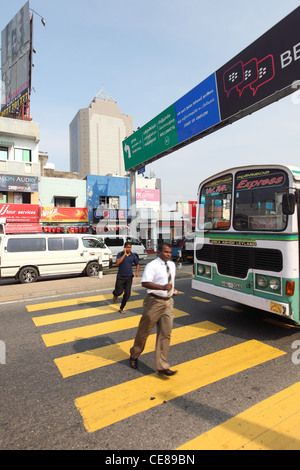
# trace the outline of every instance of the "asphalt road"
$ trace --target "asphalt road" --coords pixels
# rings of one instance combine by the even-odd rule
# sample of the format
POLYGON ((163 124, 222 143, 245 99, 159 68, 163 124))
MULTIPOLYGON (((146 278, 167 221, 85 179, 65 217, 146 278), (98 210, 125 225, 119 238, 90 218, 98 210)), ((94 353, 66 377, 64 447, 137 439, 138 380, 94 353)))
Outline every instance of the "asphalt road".
MULTIPOLYGON (((135 284, 126 315, 120 315, 111 302, 111 286, 101 289, 50 296, 41 290, 38 297, 0 303, 0 359, 5 346, 5 363, 0 364, 1 385, 0 390, 0 449, 80 449, 114 451, 146 450, 158 453, 163 451, 172 452, 194 439, 216 429, 231 419, 298 382, 300 366, 292 360, 294 342, 300 339, 300 330, 272 315, 192 290, 187 272, 175 283, 180 292, 175 301, 176 312, 169 359, 177 374, 171 378, 160 378, 155 370, 153 345, 140 358, 138 371, 129 368, 128 351, 133 341, 141 312, 145 291, 139 284, 135 284)), ((277 433, 272 445, 276 447, 286 439, 289 444, 300 447, 300 437, 293 440, 282 431, 277 433)), ((266 420, 260 428, 265 434, 274 417, 266 420)), ((45 281, 41 286, 58 281, 45 281)), ((226 425, 221 434, 226 435, 226 425)))

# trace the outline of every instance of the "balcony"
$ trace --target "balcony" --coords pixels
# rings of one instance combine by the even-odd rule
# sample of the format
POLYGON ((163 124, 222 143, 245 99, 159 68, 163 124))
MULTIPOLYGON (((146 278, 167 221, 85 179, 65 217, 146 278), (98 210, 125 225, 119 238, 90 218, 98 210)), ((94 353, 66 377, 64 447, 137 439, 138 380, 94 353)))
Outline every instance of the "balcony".
POLYGON ((40 177, 40 163, 23 162, 11 160, 0 160, 0 174, 21 175, 30 175, 36 177, 40 177))

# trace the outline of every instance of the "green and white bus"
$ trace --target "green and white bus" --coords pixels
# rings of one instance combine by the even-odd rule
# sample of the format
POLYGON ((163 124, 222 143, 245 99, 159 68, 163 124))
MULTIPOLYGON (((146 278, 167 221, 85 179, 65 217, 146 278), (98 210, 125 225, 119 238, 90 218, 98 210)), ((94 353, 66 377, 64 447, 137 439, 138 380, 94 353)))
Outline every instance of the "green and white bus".
POLYGON ((202 182, 199 187, 194 253, 194 276, 191 287, 201 291, 289 318, 300 325, 299 284, 300 256, 299 246, 300 208, 300 168, 282 165, 260 165, 238 167, 221 172, 202 182))

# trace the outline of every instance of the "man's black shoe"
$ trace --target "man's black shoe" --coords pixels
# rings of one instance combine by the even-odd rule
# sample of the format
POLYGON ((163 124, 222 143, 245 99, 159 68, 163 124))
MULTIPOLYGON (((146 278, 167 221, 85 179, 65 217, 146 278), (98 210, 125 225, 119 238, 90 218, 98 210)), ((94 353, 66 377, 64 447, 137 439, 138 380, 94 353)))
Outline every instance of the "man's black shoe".
POLYGON ((167 376, 171 376, 177 373, 177 371, 173 371, 169 369, 164 369, 162 370, 158 370, 159 375, 160 374, 163 374, 167 376))

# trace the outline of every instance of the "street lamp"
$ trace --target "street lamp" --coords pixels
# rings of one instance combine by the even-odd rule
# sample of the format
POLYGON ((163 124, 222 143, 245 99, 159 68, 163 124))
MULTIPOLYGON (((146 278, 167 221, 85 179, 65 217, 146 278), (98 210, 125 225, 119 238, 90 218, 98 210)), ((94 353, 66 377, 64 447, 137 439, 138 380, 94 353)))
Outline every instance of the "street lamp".
POLYGON ((45 27, 46 23, 45 24, 45 20, 41 15, 31 8, 30 9, 31 11, 36 14, 41 18, 41 21, 44 27, 45 27))

